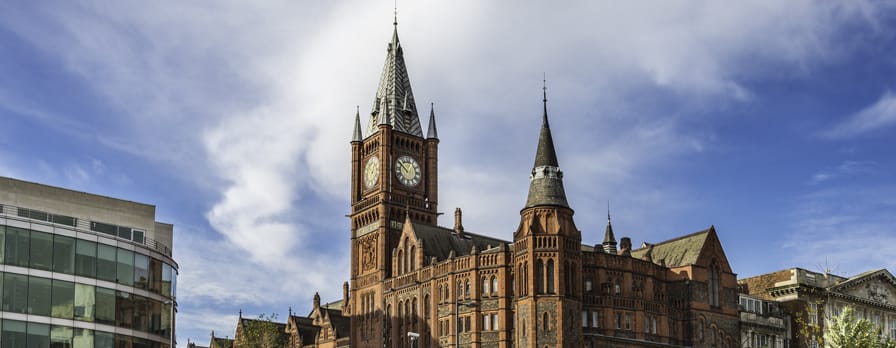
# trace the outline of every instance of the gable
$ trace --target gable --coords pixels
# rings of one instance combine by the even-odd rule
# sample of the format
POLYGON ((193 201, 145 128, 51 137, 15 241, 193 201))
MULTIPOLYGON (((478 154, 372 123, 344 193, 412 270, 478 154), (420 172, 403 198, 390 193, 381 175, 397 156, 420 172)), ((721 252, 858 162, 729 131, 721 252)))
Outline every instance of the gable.
POLYGON ((875 271, 867 272, 851 278, 837 285, 831 287, 830 291, 875 303, 890 305, 896 305, 896 279, 885 269, 875 271))

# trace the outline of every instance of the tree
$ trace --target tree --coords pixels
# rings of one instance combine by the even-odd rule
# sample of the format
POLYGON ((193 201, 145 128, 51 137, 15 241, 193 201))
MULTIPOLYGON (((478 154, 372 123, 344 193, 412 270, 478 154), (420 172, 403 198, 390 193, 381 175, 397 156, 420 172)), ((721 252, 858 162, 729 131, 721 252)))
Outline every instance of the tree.
POLYGON ((257 319, 248 319, 242 320, 238 329, 236 340, 236 346, 240 348, 286 348, 286 343, 285 334, 274 320, 278 317, 274 314, 267 316, 260 314, 257 319))
POLYGON ((826 329, 823 336, 824 338, 825 347, 836 348, 891 348, 896 347, 896 343, 891 339, 882 337, 882 329, 866 319, 860 319, 856 318, 853 308, 847 305, 838 316, 832 317, 826 320, 826 329))

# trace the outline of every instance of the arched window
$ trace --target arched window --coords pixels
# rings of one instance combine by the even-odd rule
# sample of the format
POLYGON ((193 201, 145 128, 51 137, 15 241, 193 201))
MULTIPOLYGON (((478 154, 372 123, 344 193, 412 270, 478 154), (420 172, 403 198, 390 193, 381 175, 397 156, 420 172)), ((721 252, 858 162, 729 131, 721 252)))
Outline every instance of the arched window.
POLYGON ((482 296, 487 296, 489 291, 489 284, 487 278, 483 277, 481 280, 481 290, 482 296))
POLYGON ((720 272, 718 263, 714 259, 710 265, 709 286, 709 302, 711 306, 719 307, 720 284, 719 286, 720 276, 720 272))
POLYGON ((536 272, 536 278, 535 282, 536 288, 536 294, 542 294, 544 291, 544 265, 542 260, 538 259, 535 264, 536 272))
POLYGON ((411 271, 415 270, 415 260, 416 258, 415 251, 416 253, 415 246, 411 246, 409 255, 408 256, 408 265, 407 270, 411 271))
POLYGON ((554 261, 550 258, 547 263, 547 293, 551 294, 555 293, 554 274, 554 261))
POLYGON ((471 289, 469 280, 466 280, 465 283, 465 290, 464 294, 465 298, 470 298, 471 293, 471 289))
POLYGON ((498 281, 496 276, 492 276, 491 279, 491 292, 494 296, 495 295, 498 293, 498 281))
POLYGON ((426 319, 427 323, 431 317, 431 300, 429 294, 426 294, 424 298, 424 318, 426 319))
POLYGON ((455 294, 455 298, 459 300, 460 299, 462 298, 463 294, 463 282, 459 280, 458 282, 457 293, 455 294))
POLYGON ((403 274, 404 272, 404 262, 405 264, 403 250, 399 250, 398 253, 398 274, 403 274))
POLYGON ((549 316, 547 312, 544 312, 543 315, 542 326, 543 332, 547 332, 549 327, 549 316))
POLYGON ((419 315, 418 308, 417 299, 416 297, 412 299, 412 304, 410 314, 410 318, 412 322, 413 322, 415 327, 414 328, 416 331, 416 327, 417 319, 419 315))

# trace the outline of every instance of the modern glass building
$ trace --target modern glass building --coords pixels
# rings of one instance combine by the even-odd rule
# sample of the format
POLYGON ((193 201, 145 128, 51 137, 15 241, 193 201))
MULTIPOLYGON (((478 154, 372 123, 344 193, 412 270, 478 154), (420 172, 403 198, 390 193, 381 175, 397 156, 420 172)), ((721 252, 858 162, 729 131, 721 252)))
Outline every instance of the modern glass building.
POLYGON ((173 225, 155 221, 155 206, 0 177, 0 347, 55 348, 173 348, 175 342, 176 284, 177 264, 172 258, 173 225))

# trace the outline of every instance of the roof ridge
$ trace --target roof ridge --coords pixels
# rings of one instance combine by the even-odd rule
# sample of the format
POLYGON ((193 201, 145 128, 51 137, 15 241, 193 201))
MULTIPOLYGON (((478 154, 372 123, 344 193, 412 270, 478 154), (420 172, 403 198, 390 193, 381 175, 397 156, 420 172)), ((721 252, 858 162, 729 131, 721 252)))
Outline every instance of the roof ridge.
MULTIPOLYGON (((701 234, 708 234, 711 229, 711 227, 704 230, 699 231, 688 234, 664 241, 656 243, 648 243, 653 246, 657 246, 689 238, 694 237, 701 234)), ((646 249, 646 247, 642 247, 637 249, 633 249, 632 252, 646 249)))

